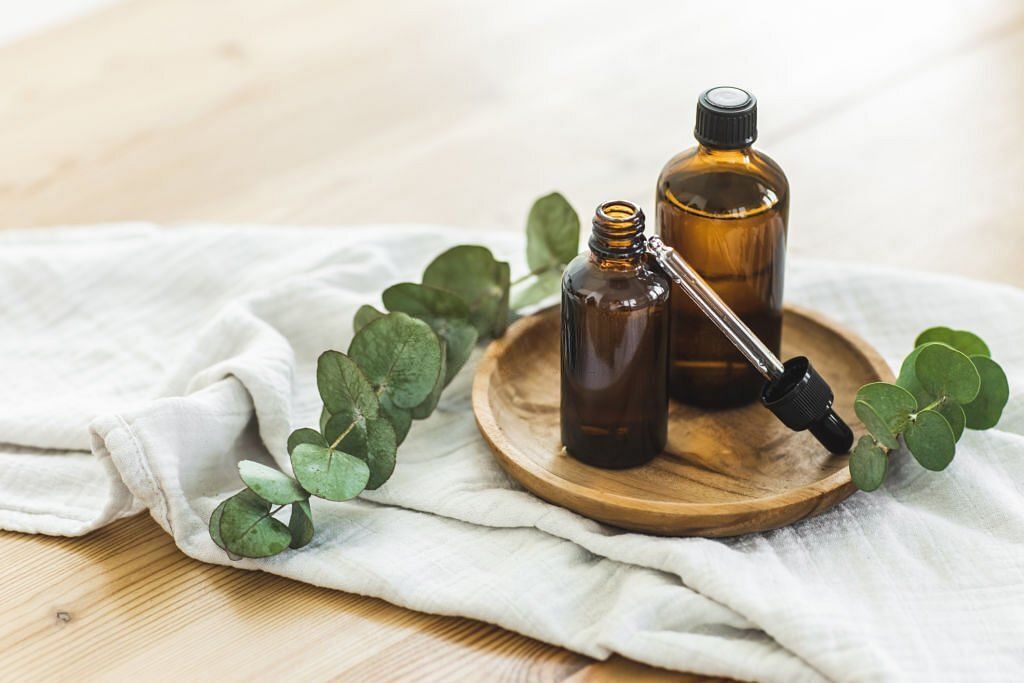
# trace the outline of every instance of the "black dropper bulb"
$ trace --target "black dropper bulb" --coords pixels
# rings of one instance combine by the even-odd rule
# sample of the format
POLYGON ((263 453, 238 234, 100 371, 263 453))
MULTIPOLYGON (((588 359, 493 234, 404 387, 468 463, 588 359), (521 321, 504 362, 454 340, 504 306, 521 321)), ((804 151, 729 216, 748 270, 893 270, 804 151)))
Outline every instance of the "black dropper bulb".
POLYGON ((782 375, 766 383, 762 391, 762 401, 786 426, 795 431, 809 430, 816 439, 831 452, 837 454, 848 453, 853 444, 854 436, 851 429, 832 408, 834 395, 828 384, 817 372, 806 357, 800 356, 789 359, 784 364, 784 371, 782 375))

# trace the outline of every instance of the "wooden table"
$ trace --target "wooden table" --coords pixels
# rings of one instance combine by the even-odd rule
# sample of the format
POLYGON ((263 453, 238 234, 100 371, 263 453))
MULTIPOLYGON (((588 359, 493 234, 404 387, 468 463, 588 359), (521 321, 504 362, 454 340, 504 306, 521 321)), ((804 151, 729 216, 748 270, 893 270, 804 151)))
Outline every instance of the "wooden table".
MULTIPOLYGON (((657 170, 676 151, 690 144, 696 93, 723 82, 747 86, 760 97, 760 144, 784 166, 793 186, 790 254, 861 261, 1024 284, 1024 155, 1024 7, 1012 0, 988 0, 956 8, 892 2, 774 4, 544 2, 489 3, 455 0, 366 3, 332 0, 141 0, 121 4, 0 50, 0 227, 129 220, 327 224, 419 221, 463 225, 468 232, 521 229, 531 199, 554 188, 563 191, 585 216, 602 198, 624 198, 650 206, 657 170)), ((669 676, 618 658, 603 664, 476 621, 421 615, 375 600, 316 588, 268 575, 200 564, 184 556, 148 517, 141 515, 77 540, 0 534, 0 671, 9 678, 307 678, 479 680, 588 680, 669 676)))

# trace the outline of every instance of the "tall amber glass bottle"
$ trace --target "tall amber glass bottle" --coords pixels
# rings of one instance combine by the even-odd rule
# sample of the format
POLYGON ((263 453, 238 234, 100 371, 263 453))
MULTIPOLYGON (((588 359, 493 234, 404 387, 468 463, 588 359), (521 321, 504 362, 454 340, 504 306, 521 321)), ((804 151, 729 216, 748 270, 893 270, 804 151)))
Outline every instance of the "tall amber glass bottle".
POLYGON ((649 269, 644 254, 644 215, 637 206, 620 200, 598 206, 589 243, 591 253, 579 255, 567 267, 562 280, 561 335, 561 439, 569 454, 585 463, 600 467, 618 469, 644 464, 664 449, 667 437, 668 391, 667 384, 669 283, 664 276, 649 269))
MULTIPOLYGON (((664 241, 679 252, 777 356, 781 346, 783 286, 790 186, 781 168, 769 157, 751 148, 756 138, 756 98, 739 88, 717 87, 702 93, 698 102, 695 135, 699 145, 672 158, 664 168, 657 183, 656 200, 658 230, 664 241)), ((717 409, 741 405, 757 399, 764 380, 686 296, 675 292, 671 298, 670 392, 679 401, 717 409)))

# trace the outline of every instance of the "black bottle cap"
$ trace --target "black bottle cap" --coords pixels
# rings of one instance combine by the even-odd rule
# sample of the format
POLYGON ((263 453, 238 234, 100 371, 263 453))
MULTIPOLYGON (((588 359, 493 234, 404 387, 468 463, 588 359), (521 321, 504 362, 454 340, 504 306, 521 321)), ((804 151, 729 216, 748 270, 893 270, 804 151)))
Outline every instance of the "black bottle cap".
POLYGON ((757 139, 757 102, 754 96, 740 88, 722 86, 703 91, 698 100, 694 135, 701 144, 709 147, 721 149, 737 149, 751 145, 757 139))
POLYGON ((838 454, 847 453, 852 446, 854 437, 851 429, 832 409, 834 395, 828 384, 817 372, 806 357, 798 356, 785 362, 783 375, 766 383, 762 391, 762 401, 786 426, 795 431, 809 430, 830 452, 838 454))

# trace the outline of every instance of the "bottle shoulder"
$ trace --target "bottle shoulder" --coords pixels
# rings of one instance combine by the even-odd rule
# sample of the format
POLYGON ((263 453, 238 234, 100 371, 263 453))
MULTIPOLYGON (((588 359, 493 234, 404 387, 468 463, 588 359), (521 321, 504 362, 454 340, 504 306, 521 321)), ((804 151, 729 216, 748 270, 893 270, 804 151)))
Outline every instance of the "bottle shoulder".
POLYGON ((787 207, 789 198, 789 181, 779 164, 767 154, 754 149, 740 150, 708 151, 698 146, 684 151, 669 160, 659 176, 657 187, 657 202, 666 202, 688 212, 720 218, 747 217, 774 209, 787 207))
POLYGON ((576 257, 565 269, 562 280, 563 295, 583 304, 609 310, 634 310, 667 303, 670 285, 665 276, 642 263, 635 268, 602 268, 590 254, 585 253, 576 257))

